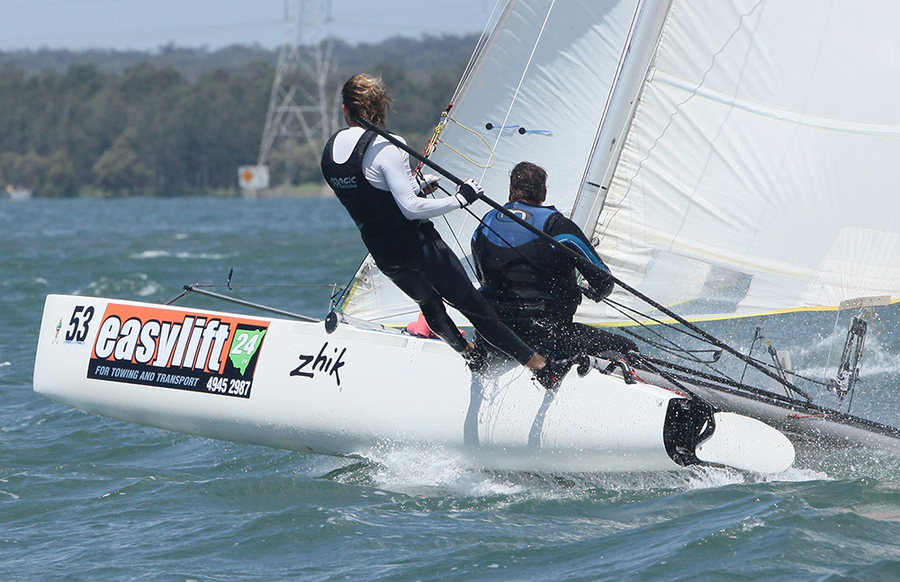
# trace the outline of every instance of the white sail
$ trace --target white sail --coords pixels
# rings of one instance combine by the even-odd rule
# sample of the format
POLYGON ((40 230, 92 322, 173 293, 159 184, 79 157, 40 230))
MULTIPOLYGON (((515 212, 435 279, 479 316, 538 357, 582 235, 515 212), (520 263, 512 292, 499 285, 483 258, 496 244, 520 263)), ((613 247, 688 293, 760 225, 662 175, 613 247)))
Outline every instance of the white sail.
MULTIPOLYGON (((900 176, 900 44, 895 25, 900 21, 900 2, 838 0, 672 0, 651 62, 619 157, 609 156, 606 164, 593 164, 577 214, 594 227, 600 252, 621 279, 683 315, 700 318, 770 313, 787 310, 832 308, 849 299, 871 296, 896 296, 900 286, 900 197, 896 193, 900 176), (589 182, 609 188, 605 199, 590 194, 600 190, 589 182)), ((609 314, 589 303, 581 316, 597 320, 609 314)))
MULTIPOLYGON (((573 207, 635 16, 638 0, 584 0, 580 1, 514 0, 506 6, 454 100, 450 115, 455 122, 447 123, 441 135, 442 143, 431 158, 459 178, 472 177, 481 182, 487 195, 504 204, 508 195, 508 173, 517 162, 528 160, 545 167, 549 174, 549 202, 568 215, 573 207)), ((382 276, 369 258, 360 270, 342 310, 350 315, 383 323, 403 324, 415 319, 419 309, 382 276)), ((470 215, 460 210, 434 220, 446 242, 468 263, 469 241, 478 219, 490 209, 484 204, 475 204, 470 215)), ((456 322, 465 325, 467 321, 459 315, 456 322)), ((445 180, 448 190, 454 186, 445 180)))

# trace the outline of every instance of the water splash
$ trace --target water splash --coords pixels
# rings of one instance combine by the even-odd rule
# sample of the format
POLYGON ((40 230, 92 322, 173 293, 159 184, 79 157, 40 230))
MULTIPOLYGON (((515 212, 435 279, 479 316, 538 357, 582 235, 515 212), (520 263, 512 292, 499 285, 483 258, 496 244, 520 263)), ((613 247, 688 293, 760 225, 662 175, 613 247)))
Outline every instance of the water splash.
POLYGON ((629 495, 648 492, 705 490, 737 485, 764 483, 818 481, 830 479, 826 473, 815 468, 792 468, 778 475, 761 475, 724 467, 694 466, 681 470, 649 473, 540 473, 485 471, 470 468, 462 457, 450 453, 439 447, 383 446, 358 454, 361 459, 329 472, 325 478, 341 483, 372 487, 395 493, 418 497, 482 498, 487 497, 522 497, 552 499, 604 492, 629 495))

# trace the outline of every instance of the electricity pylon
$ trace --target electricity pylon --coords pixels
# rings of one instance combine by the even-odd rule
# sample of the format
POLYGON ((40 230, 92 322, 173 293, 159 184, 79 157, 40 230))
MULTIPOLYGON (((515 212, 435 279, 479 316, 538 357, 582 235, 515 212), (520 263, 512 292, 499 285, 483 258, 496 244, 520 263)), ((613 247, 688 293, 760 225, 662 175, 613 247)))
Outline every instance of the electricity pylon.
POLYGON ((285 41, 281 48, 269 104, 258 161, 259 166, 267 164, 274 145, 279 141, 283 147, 285 166, 285 184, 290 183, 294 159, 301 155, 319 155, 326 141, 338 127, 336 97, 328 95, 326 89, 332 57, 333 42, 326 38, 326 26, 330 19, 330 0, 285 0, 284 4, 287 29, 285 41), (301 41, 312 46, 301 50, 301 41))

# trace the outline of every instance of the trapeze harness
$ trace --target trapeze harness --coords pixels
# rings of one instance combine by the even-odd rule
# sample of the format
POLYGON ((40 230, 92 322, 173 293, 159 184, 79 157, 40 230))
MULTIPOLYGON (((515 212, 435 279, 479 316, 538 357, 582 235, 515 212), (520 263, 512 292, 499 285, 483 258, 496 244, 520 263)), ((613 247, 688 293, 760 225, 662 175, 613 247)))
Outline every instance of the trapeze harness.
POLYGON ((327 181, 358 227, 362 240, 380 268, 385 270, 402 265, 425 240, 424 226, 431 226, 430 221, 420 220, 412 221, 403 216, 390 191, 377 188, 369 183, 364 174, 362 161, 366 150, 378 134, 370 129, 361 136, 347 161, 340 165, 333 161, 333 143, 339 132, 334 134, 325 146, 321 162, 321 169, 327 181))
POLYGON ((484 339, 520 363, 525 364, 535 352, 500 321, 488 302, 473 286, 459 260, 446 245, 429 220, 408 220, 401 212, 390 191, 376 188, 364 177, 363 156, 377 134, 369 129, 361 136, 347 161, 341 164, 334 163, 333 146, 337 133, 326 143, 321 162, 321 168, 325 179, 358 227, 363 241, 381 271, 393 281, 401 290, 418 304, 430 328, 459 353, 465 351, 467 342, 442 305, 444 299, 466 316, 484 339))

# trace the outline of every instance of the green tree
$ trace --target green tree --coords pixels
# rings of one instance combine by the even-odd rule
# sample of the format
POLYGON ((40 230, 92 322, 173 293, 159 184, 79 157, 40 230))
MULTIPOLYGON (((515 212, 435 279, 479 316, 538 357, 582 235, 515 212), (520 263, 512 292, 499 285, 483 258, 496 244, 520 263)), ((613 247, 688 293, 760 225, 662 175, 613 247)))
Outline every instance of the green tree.
MULTIPOLYGON (((0 185, 10 184, 32 190, 36 196, 55 197, 76 195, 78 191, 99 188, 111 195, 180 195, 227 189, 237 191, 236 167, 256 162, 274 76, 275 52, 237 47, 213 53, 200 50, 167 47, 155 55, 133 52, 91 51, 80 53, 60 51, 14 54, 0 52, 0 185)), ((336 66, 326 93, 336 96, 343 81, 354 73, 367 72, 383 76, 395 98, 395 110, 387 119, 392 130, 402 134, 414 148, 421 148, 451 95, 475 39, 447 37, 420 40, 396 39, 375 45, 335 43, 336 66)), ((303 141, 275 149, 270 160, 273 183, 320 181, 320 146, 311 148, 303 141)), ((315 86, 300 89, 315 94, 315 86)))
POLYGON ((130 127, 125 129, 108 150, 102 154, 93 167, 93 171, 96 177, 98 185, 112 195, 133 195, 140 190, 148 187, 152 182, 153 174, 149 167, 144 163, 135 149, 138 133, 135 128, 130 127))
POLYGON ((26 154, 6 153, 0 154, 0 173, 3 177, 0 183, 4 188, 8 185, 18 188, 23 188, 31 190, 35 196, 48 197, 71 197, 77 194, 74 167, 65 150, 58 150, 47 156, 42 156, 32 150, 26 154))

